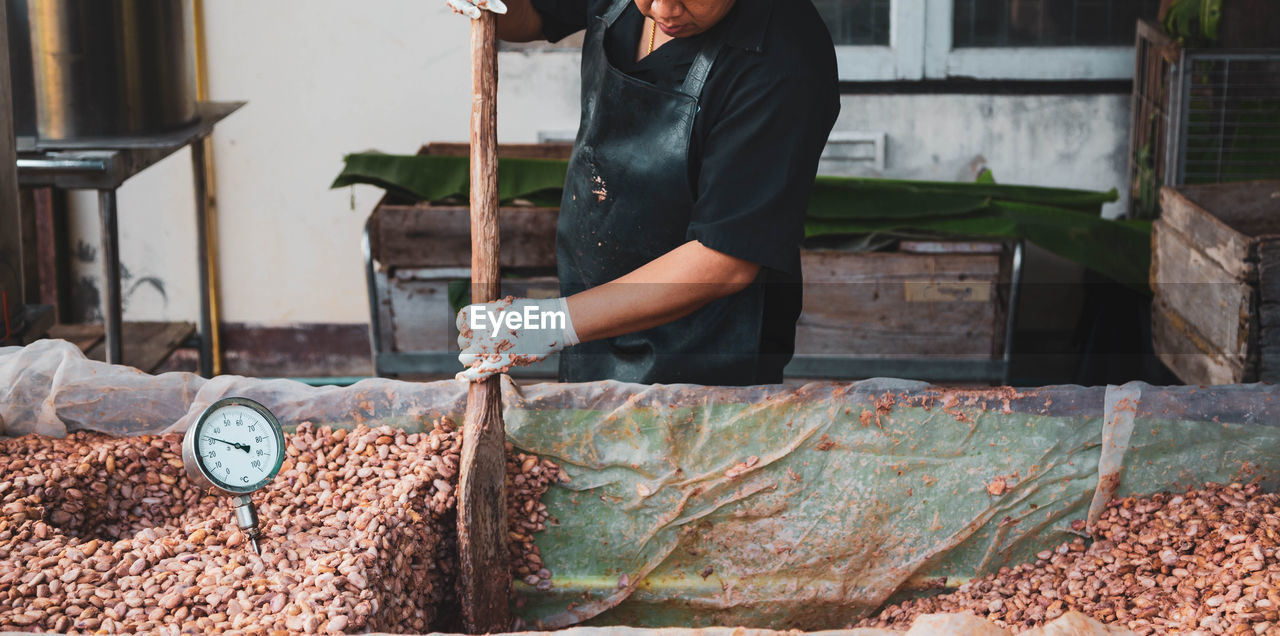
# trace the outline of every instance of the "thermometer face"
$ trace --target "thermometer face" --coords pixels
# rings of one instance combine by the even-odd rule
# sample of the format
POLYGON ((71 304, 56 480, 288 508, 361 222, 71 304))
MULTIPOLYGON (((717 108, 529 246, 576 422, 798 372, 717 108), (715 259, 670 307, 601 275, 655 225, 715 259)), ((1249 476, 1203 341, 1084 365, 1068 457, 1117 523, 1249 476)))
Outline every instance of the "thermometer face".
POLYGON ((213 487, 227 492, 241 494, 255 491, 266 485, 279 471, 285 455, 283 434, 280 425, 273 415, 258 403, 242 398, 227 398, 210 406, 188 433, 188 440, 184 440, 184 461, 188 462, 188 473, 208 481, 213 487), (191 463, 195 464, 196 471, 192 471, 191 463))

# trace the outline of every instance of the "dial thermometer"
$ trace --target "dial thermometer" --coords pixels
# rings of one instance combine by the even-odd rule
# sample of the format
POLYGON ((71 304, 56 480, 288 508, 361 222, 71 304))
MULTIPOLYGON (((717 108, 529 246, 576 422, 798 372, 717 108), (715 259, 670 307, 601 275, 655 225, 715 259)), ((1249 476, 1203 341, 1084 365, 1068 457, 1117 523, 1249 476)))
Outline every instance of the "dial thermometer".
POLYGON ((266 486, 279 472, 285 456, 284 435, 279 422, 267 408, 248 398, 231 397, 222 399, 210 405, 187 431, 183 439, 182 454, 186 475, 202 490, 233 497, 235 518, 238 526, 248 537, 255 552, 261 554, 258 540, 261 536, 256 510, 251 497, 252 493, 266 486))

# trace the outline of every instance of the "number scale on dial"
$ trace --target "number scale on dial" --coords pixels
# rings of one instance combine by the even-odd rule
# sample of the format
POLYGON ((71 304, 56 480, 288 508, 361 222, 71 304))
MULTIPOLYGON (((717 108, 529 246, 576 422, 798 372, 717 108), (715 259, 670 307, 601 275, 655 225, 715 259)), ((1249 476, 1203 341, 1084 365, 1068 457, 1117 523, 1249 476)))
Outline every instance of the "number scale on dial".
POLYGON ((261 481, 268 476, 280 451, 271 427, 260 414, 245 406, 233 405, 222 409, 209 421, 205 422, 197 438, 197 449, 210 476, 226 485, 241 488, 261 481))

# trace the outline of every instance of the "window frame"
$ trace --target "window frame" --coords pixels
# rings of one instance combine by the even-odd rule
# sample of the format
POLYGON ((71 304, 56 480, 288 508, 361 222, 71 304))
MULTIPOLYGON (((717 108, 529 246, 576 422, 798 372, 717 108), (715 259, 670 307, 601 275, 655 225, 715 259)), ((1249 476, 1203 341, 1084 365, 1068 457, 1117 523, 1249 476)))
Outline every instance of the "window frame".
POLYGON ((840 80, 849 82, 966 78, 985 80, 1131 80, 1134 70, 1133 46, 981 47, 953 48, 953 16, 954 0, 891 0, 890 46, 836 45, 836 51, 840 80))
POLYGON ((841 81, 919 80, 923 78, 926 0, 891 0, 890 17, 890 45, 836 45, 836 54, 841 81))

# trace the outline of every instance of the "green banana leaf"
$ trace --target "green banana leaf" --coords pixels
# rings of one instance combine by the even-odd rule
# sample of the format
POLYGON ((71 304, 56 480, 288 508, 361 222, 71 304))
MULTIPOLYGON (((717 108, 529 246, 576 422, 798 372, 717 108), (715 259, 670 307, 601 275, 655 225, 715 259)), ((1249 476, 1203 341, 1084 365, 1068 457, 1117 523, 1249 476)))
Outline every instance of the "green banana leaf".
MULTIPOLYGON (((1118 200, 1116 190, 1105 192, 997 184, 989 177, 974 183, 897 180, 818 176, 815 181, 809 215, 813 218, 843 219, 850 218, 893 218, 964 214, 979 210, 992 200, 1014 201, 1049 205, 1091 214, 1098 214, 1102 204, 1118 200)), ((469 190, 469 159, 465 157, 421 155, 392 155, 374 152, 347 154, 344 169, 330 187, 337 188, 357 184, 373 185, 415 200, 434 201, 465 197, 469 190)), ((538 198, 558 204, 567 170, 567 162, 559 160, 499 159, 499 197, 503 202, 538 198)))
POLYGON ((996 184, 988 171, 975 183, 918 181, 820 176, 816 178, 808 216, 812 218, 838 219, 857 218, 895 218, 963 214, 980 210, 992 200, 1050 205, 1067 210, 1096 215, 1100 213, 1102 204, 1118 200, 1118 193, 1115 189, 1105 192, 996 184))
MULTIPOLYGON (((1116 189, 1105 192, 997 184, 988 171, 975 183, 961 183, 818 176, 815 182, 806 221, 806 237, 870 234, 884 235, 934 233, 950 236, 1025 240, 1146 293, 1150 257, 1150 224, 1116 222, 1100 218, 1102 204, 1118 200, 1116 189)), ((331 186, 336 188, 359 183, 378 186, 411 199, 437 201, 466 197, 469 185, 469 158, 463 157, 390 155, 371 152, 347 155, 344 169, 331 186)), ((528 200, 540 205, 558 205, 567 171, 567 162, 552 160, 500 159, 499 164, 499 196, 501 201, 528 200)))
MULTIPOLYGON (((375 152, 347 154, 343 170, 330 186, 336 188, 359 184, 373 185, 407 198, 422 201, 440 201, 455 198, 465 198, 469 192, 469 157, 422 155, 394 155, 375 152)), ((498 176, 500 201, 508 203, 516 199, 528 200, 539 205, 559 205, 560 195, 566 175, 567 162, 558 160, 514 159, 499 159, 498 176)))
POLYGON ((901 219, 832 220, 810 219, 806 224, 806 237, 859 234, 874 234, 924 230, 947 235, 986 238, 1024 239, 1058 255, 1086 266, 1144 293, 1148 293, 1147 280, 1150 257, 1150 221, 1114 221, 1083 215, 1065 216, 1060 208, 1025 203, 993 201, 987 209, 967 215, 901 219))

